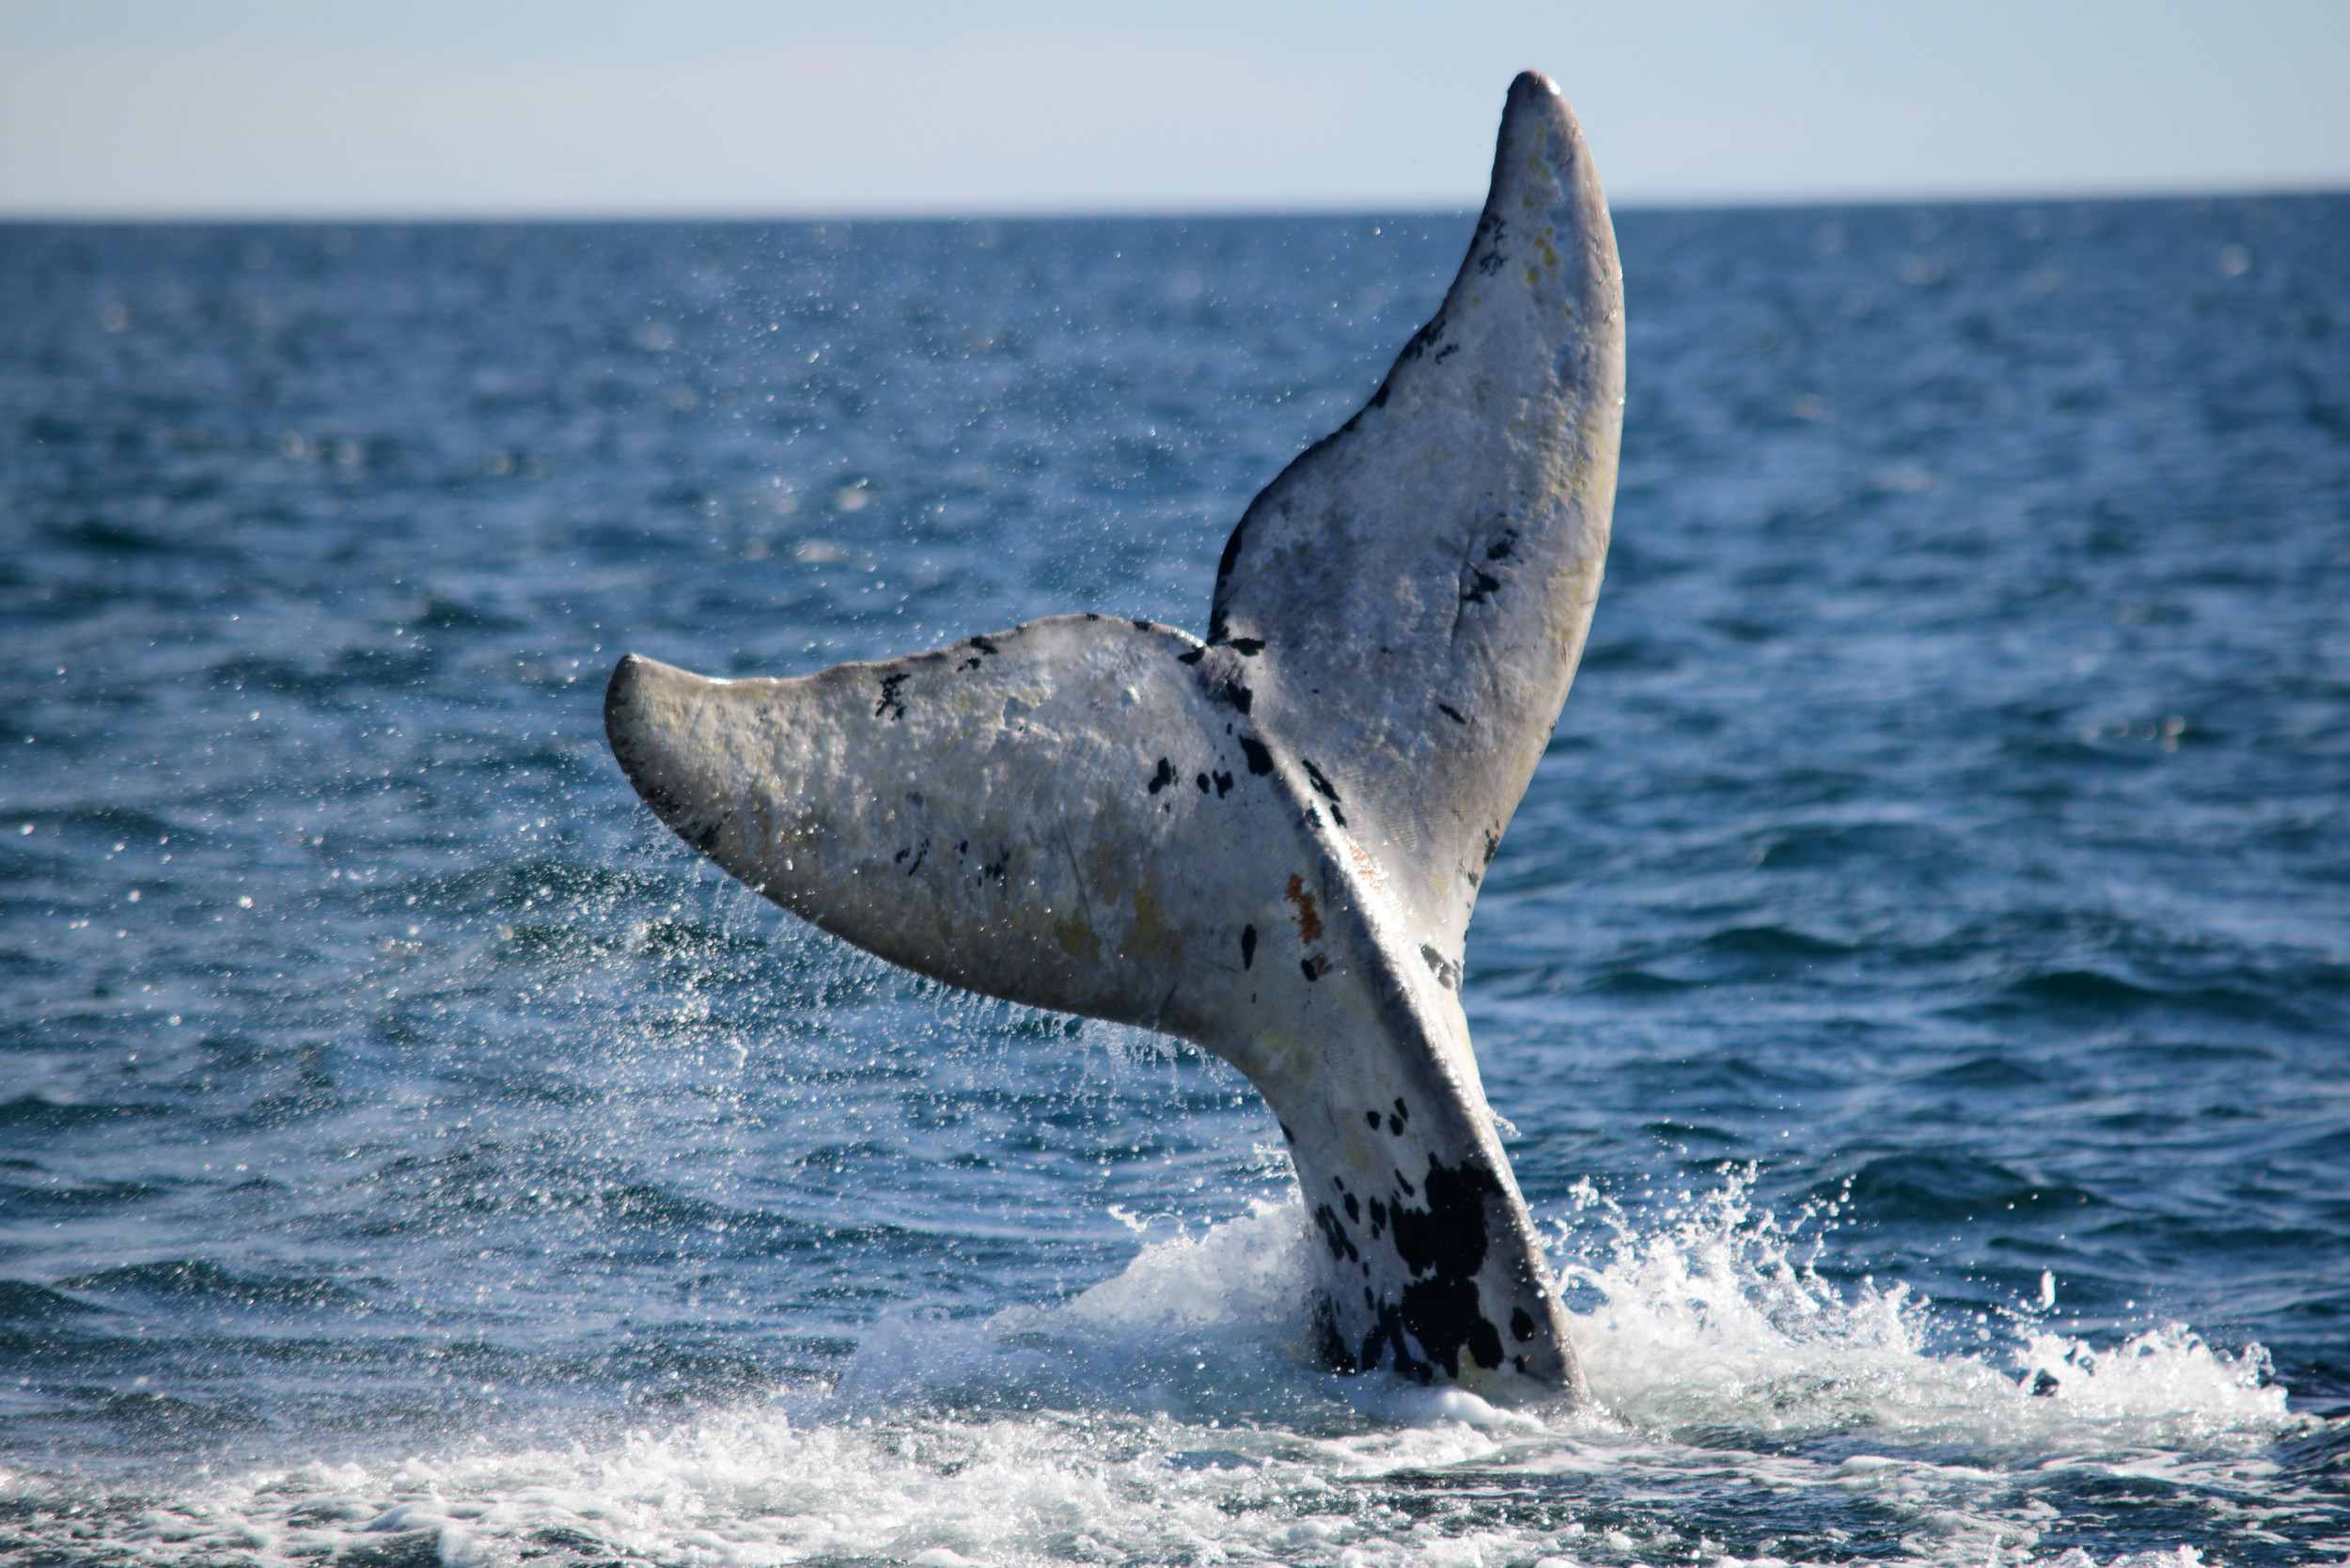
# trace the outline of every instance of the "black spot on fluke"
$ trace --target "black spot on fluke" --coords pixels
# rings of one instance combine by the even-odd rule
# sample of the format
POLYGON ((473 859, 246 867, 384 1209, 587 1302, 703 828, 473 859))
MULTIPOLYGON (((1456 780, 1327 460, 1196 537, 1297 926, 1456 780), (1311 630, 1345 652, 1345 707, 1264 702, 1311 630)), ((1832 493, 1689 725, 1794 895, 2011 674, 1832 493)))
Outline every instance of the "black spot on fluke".
POLYGON ((1311 760, 1300 758, 1301 763, 1314 788, 1331 802, 1331 815, 1337 825, 1345 827, 1346 820, 1340 807, 1340 799, 1339 792, 1320 768, 1311 760))
MULTIPOLYGON (((1413 1358, 1399 1329, 1407 1331, 1432 1364, 1457 1377, 1461 1354, 1465 1352, 1479 1367, 1500 1367, 1505 1356, 1497 1327, 1482 1314, 1476 1278, 1489 1252, 1488 1200, 1500 1195, 1500 1184, 1491 1170, 1471 1158, 1454 1168, 1432 1158, 1426 1182, 1427 1207, 1416 1209, 1391 1203, 1384 1215, 1398 1254, 1416 1278, 1404 1292, 1391 1322, 1386 1311, 1363 1350, 1362 1365, 1374 1366, 1384 1348, 1392 1351, 1395 1371, 1425 1379, 1428 1370, 1413 1358)), ((1408 1194, 1412 1185, 1398 1171, 1397 1183, 1408 1194)))
POLYGON ((1326 1202, 1317 1205, 1313 1215, 1314 1223, 1323 1235, 1334 1260, 1360 1262, 1359 1252, 1346 1231, 1345 1227, 1331 1205, 1326 1202))

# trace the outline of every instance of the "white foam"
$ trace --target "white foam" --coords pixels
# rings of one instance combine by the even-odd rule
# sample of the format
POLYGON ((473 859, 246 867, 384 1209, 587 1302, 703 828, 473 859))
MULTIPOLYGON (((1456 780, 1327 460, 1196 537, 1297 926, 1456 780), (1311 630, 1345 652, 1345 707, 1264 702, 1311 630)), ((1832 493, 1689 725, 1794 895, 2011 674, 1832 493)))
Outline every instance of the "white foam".
MULTIPOLYGON (((1172 1238, 1147 1244, 1123 1272, 1082 1293, 1058 1313, 1106 1333, 1158 1335, 1187 1331, 1236 1332, 1266 1339, 1294 1339, 1304 1334, 1307 1231, 1295 1202, 1257 1200, 1246 1215, 1192 1236, 1180 1229, 1172 1238)), ((1005 1319, 1027 1315, 1017 1309, 1005 1319)))
POLYGON ((952 1322, 931 1313, 891 1315, 862 1338, 855 1356, 829 1400, 805 1409, 819 1419, 839 1412, 882 1417, 911 1403, 945 1398, 964 1408, 1027 1409, 1042 1404, 1223 1424, 1233 1419, 1275 1419, 1304 1402, 1335 1403, 1332 1379, 1306 1369, 1305 1229, 1292 1202, 1256 1202, 1248 1213, 1195 1236, 1182 1231, 1147 1245, 1121 1273, 1057 1306, 1010 1308, 980 1323, 952 1322))
MULTIPOLYGON (((234 1553, 282 1563, 427 1533, 452 1568, 520 1568, 525 1551, 749 1568, 845 1557, 947 1568, 1080 1561, 1279 1561, 1343 1568, 1618 1561, 1625 1555, 1739 1563, 1693 1519, 1740 1517, 1744 1497, 1800 1499, 1805 1514, 1897 1520, 1904 1560, 2009 1566, 2027 1561, 2060 1513, 2035 1491, 2052 1475, 2096 1471, 2169 1481, 2227 1511, 2240 1506, 2244 1452, 2292 1424, 2256 1346, 2227 1356, 2183 1330, 2154 1330, 2098 1354, 2026 1319, 2004 1351, 1932 1355, 1925 1307, 1896 1287, 1838 1292, 1801 1262, 1810 1215, 1780 1225, 1734 1179, 1645 1231, 1621 1216, 1596 1255, 1559 1259, 1574 1285, 1601 1301, 1574 1324, 1599 1404, 1576 1415, 1500 1410, 1461 1390, 1422 1388, 1391 1377, 1333 1378, 1304 1363, 1308 1231, 1295 1203, 1265 1204, 1212 1230, 1149 1240, 1126 1270, 1067 1302, 960 1324, 909 1315, 870 1335, 838 1389, 728 1411, 595 1446, 448 1453, 385 1466, 319 1463, 202 1484, 122 1520, 112 1544, 157 1564, 234 1553), (1556 1505, 1528 1511, 1476 1500, 1546 1488, 1556 1505), (1433 1513, 1425 1475, 1467 1470, 1433 1513), (2054 1398, 2028 1392, 2042 1369, 2064 1380, 2054 1398)), ((0 1475, 0 1495, 42 1503, 58 1497, 57 1482, 0 1475)), ((2185 1544, 2171 1552, 2115 1560, 2120 1568, 2193 1568, 2185 1544)), ((1769 1543, 1757 1563, 1801 1560, 1795 1548, 1769 1543)))
POLYGON ((1788 1223, 1751 1203, 1749 1176, 1731 1171, 1715 1191, 1690 1196, 1655 1229, 1641 1230, 1584 1188, 1579 1202, 1606 1215, 1613 1237, 1595 1256, 1559 1257, 1561 1278, 1600 1294, 1605 1305, 1575 1319, 1574 1333, 1600 1405, 1637 1430, 1664 1433, 1700 1427, 1747 1431, 1779 1439, 1865 1429, 1907 1443, 1962 1443, 1993 1452, 2070 1452, 2162 1443, 2268 1440, 2290 1422, 2284 1388, 2264 1385, 2268 1356, 2257 1344, 2232 1355, 2215 1351, 2179 1325, 2149 1331, 2100 1354, 2020 1309, 1985 1325, 1982 1348, 1963 1354, 1931 1354, 1929 1307, 1899 1284, 1841 1290, 1809 1266, 1829 1211, 1807 1208, 1788 1223), (2052 1396, 2033 1394, 2043 1370, 2058 1379, 2052 1396))

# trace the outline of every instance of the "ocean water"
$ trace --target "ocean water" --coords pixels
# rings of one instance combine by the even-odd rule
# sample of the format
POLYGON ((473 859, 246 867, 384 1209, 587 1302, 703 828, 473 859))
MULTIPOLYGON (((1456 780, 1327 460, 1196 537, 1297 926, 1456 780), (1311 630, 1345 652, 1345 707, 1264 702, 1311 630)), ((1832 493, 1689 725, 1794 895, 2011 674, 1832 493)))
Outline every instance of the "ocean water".
POLYGON ((1363 399, 1451 275, 1470 217, 589 227, 0 227, 0 1561, 31 1564, 1181 1563, 2334 1562, 2350 1554, 2350 197, 1622 214, 1631 378, 1615 544, 1587 661, 1470 929, 1465 1004, 1519 1178, 1551 1236, 1596 1400, 1567 1413, 1318 1372, 1303 1352, 1301 1226, 1276 1130, 1238 1075, 1183 1045, 941 990, 820 936, 728 882, 653 823, 603 749, 602 680, 626 650, 715 673, 800 673, 1082 608, 1200 627, 1222 540, 1254 489, 1363 399))

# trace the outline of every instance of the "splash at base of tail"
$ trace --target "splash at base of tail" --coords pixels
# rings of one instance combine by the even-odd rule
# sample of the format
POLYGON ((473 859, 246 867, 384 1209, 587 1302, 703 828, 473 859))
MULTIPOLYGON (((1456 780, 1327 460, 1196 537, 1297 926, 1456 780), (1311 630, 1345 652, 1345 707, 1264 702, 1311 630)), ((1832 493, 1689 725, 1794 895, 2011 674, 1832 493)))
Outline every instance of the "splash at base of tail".
POLYGON ((794 679, 711 681, 631 654, 613 672, 604 710, 613 753, 647 803, 687 841, 782 907, 873 953, 958 987, 1189 1038, 1246 1074, 1278 1118, 1317 1232, 1322 1349, 1332 1366, 1455 1382, 1497 1397, 1582 1387, 1565 1320, 1484 1098, 1457 988, 1476 891, 1565 700, 1600 585, 1614 494, 1622 389, 1622 276, 1604 197, 1575 119, 1549 82, 1528 72, 1511 86, 1488 198, 1456 282, 1363 410, 1290 465, 1249 507, 1223 551, 1205 643, 1168 627, 1088 616, 1053 618, 925 653, 794 679))

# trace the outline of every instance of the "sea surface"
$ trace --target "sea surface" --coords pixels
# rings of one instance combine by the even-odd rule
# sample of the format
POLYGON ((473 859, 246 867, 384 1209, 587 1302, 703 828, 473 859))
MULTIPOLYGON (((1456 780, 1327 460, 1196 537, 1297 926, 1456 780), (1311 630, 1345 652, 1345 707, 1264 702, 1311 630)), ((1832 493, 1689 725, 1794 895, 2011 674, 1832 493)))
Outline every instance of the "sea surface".
POLYGON ((1471 214, 1084 222, 396 227, 0 227, 0 1549, 8 1564, 1104 1564, 2318 1563, 2350 1556, 2350 196, 1621 214, 1631 367, 1615 542, 1587 659, 1470 929, 1465 1004, 1510 1152, 1563 1279, 1594 1403, 1529 1411, 1314 1368, 1304 1348, 1302 1225, 1274 1124, 1236 1073, 1173 1042, 957 994, 865 958, 733 886, 653 822, 604 752, 602 683, 627 650, 718 674, 801 673, 1083 609, 1202 628, 1217 552, 1250 494, 1363 400, 1451 276, 1471 214))

